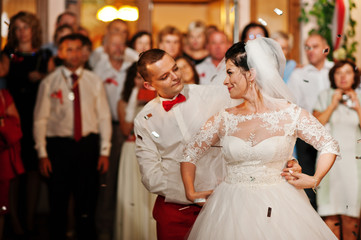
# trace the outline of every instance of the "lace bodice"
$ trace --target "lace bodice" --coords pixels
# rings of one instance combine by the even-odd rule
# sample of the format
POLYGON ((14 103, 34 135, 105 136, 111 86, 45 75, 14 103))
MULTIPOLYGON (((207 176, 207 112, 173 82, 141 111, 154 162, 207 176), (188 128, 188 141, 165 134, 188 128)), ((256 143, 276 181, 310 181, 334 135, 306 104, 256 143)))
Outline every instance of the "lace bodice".
POLYGON ((313 146, 322 153, 331 153, 338 154, 338 144, 330 135, 323 125, 320 124, 312 115, 293 104, 287 106, 280 110, 258 114, 244 115, 235 115, 225 110, 219 113, 208 120, 201 130, 186 147, 183 162, 191 162, 195 164, 200 157, 211 147, 221 147, 224 159, 226 162, 227 173, 225 181, 233 183, 239 182, 248 183, 265 183, 281 181, 280 172, 284 167, 286 162, 292 157, 292 153, 296 139, 300 138, 313 146))

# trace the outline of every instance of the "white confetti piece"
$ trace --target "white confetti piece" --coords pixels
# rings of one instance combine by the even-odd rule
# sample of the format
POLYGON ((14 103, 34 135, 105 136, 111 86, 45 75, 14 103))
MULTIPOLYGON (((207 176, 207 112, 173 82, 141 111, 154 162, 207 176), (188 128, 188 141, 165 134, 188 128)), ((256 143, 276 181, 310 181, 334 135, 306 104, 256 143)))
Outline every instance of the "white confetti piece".
POLYGON ((258 18, 258 20, 262 25, 267 26, 267 22, 261 18, 258 18))
POLYGON ((283 14, 283 11, 277 8, 275 8, 274 11, 278 16, 279 14, 279 16, 283 14))

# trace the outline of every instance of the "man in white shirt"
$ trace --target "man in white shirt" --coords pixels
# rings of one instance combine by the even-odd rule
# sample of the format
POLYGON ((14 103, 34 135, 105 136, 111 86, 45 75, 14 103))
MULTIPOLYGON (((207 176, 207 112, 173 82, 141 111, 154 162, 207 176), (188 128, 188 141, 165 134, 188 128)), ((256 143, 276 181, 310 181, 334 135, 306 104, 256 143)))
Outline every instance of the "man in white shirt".
MULTIPOLYGON (((312 113, 318 97, 319 93, 330 87, 330 82, 328 76, 329 70, 333 67, 333 62, 328 61, 327 58, 329 47, 326 40, 320 34, 312 34, 307 39, 305 43, 305 49, 309 64, 308 64, 302 68, 296 68, 291 75, 287 85, 296 98, 296 104, 312 113)), ((315 164, 317 155, 317 151, 311 146, 298 138, 296 145, 297 156, 300 164, 303 168, 304 173, 311 175, 313 175, 315 170, 315 164)), ((317 208, 315 193, 310 189, 306 189, 306 192, 310 199, 311 203, 316 210, 317 208)))
POLYGON ((95 73, 100 76, 103 82, 111 111, 112 119, 112 138, 111 142, 112 146, 109 158, 109 168, 106 174, 102 175, 100 178, 100 184, 96 215, 96 223, 99 236, 99 239, 112 239, 112 235, 114 226, 114 216, 116 208, 116 188, 118 167, 121 149, 124 138, 120 130, 117 107, 119 101, 122 93, 126 76, 127 70, 132 63, 123 57, 126 46, 126 38, 120 34, 116 33, 107 36, 105 40, 104 49, 108 56, 108 57, 98 62, 94 69, 95 73))
MULTIPOLYGON (((108 24, 106 34, 105 32, 104 43, 107 36, 108 35, 117 34, 121 34, 126 40, 127 41, 129 36, 129 32, 127 23, 124 21, 120 19, 115 19, 108 24)), ((103 60, 108 58, 108 54, 105 51, 103 46, 98 46, 92 53, 89 59, 89 63, 92 68, 94 68, 97 63, 103 60)), ((133 62, 138 60, 138 55, 139 55, 134 49, 127 47, 125 49, 124 56, 126 61, 133 61, 133 62)))
MULTIPOLYGON (((179 161, 182 159, 184 146, 201 127, 205 121, 230 103, 229 95, 225 86, 212 86, 184 85, 177 65, 170 55, 159 49, 153 49, 143 53, 138 62, 138 71, 145 80, 144 86, 150 90, 157 91, 158 97, 148 103, 137 116, 134 121, 136 140, 136 153, 140 168, 143 184, 149 191, 158 195, 152 214, 157 222, 157 239, 184 239, 192 226, 200 210, 198 206, 187 200, 185 194, 180 173, 179 161)), ((200 190, 206 190, 213 189, 222 179, 222 172, 223 162, 220 158, 220 145, 213 147, 200 161, 197 167, 195 186, 200 190), (219 170, 218 174, 213 172, 210 168, 219 170)))
POLYGON ((34 114, 34 131, 35 145, 40 161, 39 166, 41 174, 48 178, 50 213, 50 229, 51 239, 65 239, 68 204, 72 193, 74 197, 74 203, 77 235, 78 239, 96 239, 94 215, 97 196, 98 178, 97 170, 101 173, 105 173, 108 168, 108 158, 111 145, 110 141, 111 133, 111 116, 104 89, 101 79, 91 72, 82 67, 82 43, 80 34, 73 34, 63 37, 60 41, 58 54, 65 64, 58 68, 41 82, 38 93, 34 114))
POLYGON ((200 85, 213 84, 223 84, 223 82, 215 82, 215 77, 218 73, 219 70, 217 68, 220 63, 224 57, 226 52, 230 46, 230 43, 226 34, 222 31, 216 30, 209 35, 206 46, 209 52, 209 56, 200 64, 196 65, 196 69, 198 73, 200 80, 200 85))

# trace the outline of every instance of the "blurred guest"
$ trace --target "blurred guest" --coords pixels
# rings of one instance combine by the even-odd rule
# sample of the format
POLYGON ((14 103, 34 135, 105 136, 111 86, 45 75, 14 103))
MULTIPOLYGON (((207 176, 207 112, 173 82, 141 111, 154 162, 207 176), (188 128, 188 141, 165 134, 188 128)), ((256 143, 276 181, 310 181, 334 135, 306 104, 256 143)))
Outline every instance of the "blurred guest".
POLYGON ((132 63, 125 58, 126 40, 124 36, 118 33, 113 33, 106 36, 104 45, 104 49, 108 56, 101 61, 95 66, 94 71, 102 79, 110 107, 112 119, 112 132, 111 145, 112 145, 109 157, 109 169, 107 173, 101 176, 100 181, 99 195, 96 213, 96 223, 99 239, 112 239, 114 224, 117 176, 120 156, 120 153, 124 139, 121 130, 118 117, 117 105, 122 93, 126 76, 126 72, 128 68, 132 63))
POLYGON ((209 39, 209 37, 212 32, 217 31, 219 30, 217 26, 215 25, 207 25, 206 28, 206 39, 209 39))
POLYGON ((169 54, 169 55, 175 59, 183 54, 182 51, 182 35, 180 31, 176 28, 172 26, 167 26, 161 30, 158 34, 158 48, 163 50, 169 54))
POLYGON ((97 170, 103 174, 108 170, 108 158, 110 150, 111 124, 110 112, 102 82, 99 77, 82 67, 82 42, 80 34, 70 34, 61 39, 58 53, 64 65, 58 68, 41 82, 34 112, 34 129, 35 145, 40 161, 39 166, 41 174, 48 178, 48 183, 50 210, 50 229, 51 239, 65 239, 67 219, 67 212, 70 195, 74 195, 74 212, 76 224, 77 239, 96 239, 94 215, 97 197, 98 177, 97 170))
POLYGON ((86 27, 80 26, 78 28, 77 34, 78 33, 89 38, 90 37, 90 33, 89 33, 88 29, 84 28, 86 27))
POLYGON ((43 49, 49 49, 52 53, 53 57, 57 55, 57 52, 60 39, 64 36, 69 34, 73 33, 73 29, 70 25, 64 24, 66 25, 62 25, 56 28, 53 38, 53 42, 51 43, 46 44, 41 47, 43 49))
POLYGON ((186 44, 183 49, 183 51, 184 55, 194 62, 196 65, 200 63, 207 57, 209 53, 207 49, 206 48, 206 26, 203 22, 199 21, 194 21, 189 24, 187 33, 186 38, 186 44))
POLYGON ((135 138, 133 130, 133 122, 134 118, 147 102, 156 97, 156 92, 145 89, 143 85, 143 79, 137 71, 136 62, 128 68, 124 89, 123 88, 122 97, 118 104, 118 111, 121 131, 127 138, 123 145, 121 153, 118 178, 117 197, 117 204, 115 232, 115 240, 125 239, 140 240, 145 239, 152 240, 156 240, 156 223, 152 216, 152 208, 155 201, 156 195, 149 193, 142 183, 138 164, 136 159, 135 150, 135 138))
MULTIPOLYGON (((309 64, 301 68, 297 68, 293 71, 287 84, 290 90, 294 95, 296 99, 296 103, 301 107, 312 113, 317 100, 318 95, 324 90, 330 88, 330 83, 328 78, 328 74, 333 65, 333 62, 328 61, 327 58, 328 51, 325 50, 329 48, 326 40, 320 34, 312 34, 305 40, 305 48, 306 54, 309 64)), ((297 138, 296 147, 298 159, 303 169, 303 172, 310 175, 314 175, 317 152, 312 146, 297 138)), ((316 196, 312 189, 305 189, 306 192, 314 208, 317 209, 316 196)))
POLYGON ((89 59, 92 52, 92 43, 90 39, 86 36, 82 34, 79 35, 81 35, 82 45, 82 63, 84 68, 89 70, 93 70, 92 69, 89 63, 89 59))
MULTIPOLYGON (((107 35, 116 34, 121 34, 128 42, 129 34, 128 23, 120 19, 115 19, 108 24, 104 38, 105 39, 107 35)), ((108 59, 108 55, 105 52, 103 46, 100 46, 94 50, 91 55, 89 61, 91 67, 94 68, 97 63, 104 59, 108 59)), ((124 56, 126 61, 128 61, 133 62, 138 60, 139 54, 138 52, 137 52, 133 49, 129 47, 126 47, 124 56)), ((105 40, 103 43, 104 44, 105 40)))
POLYGON ((74 32, 77 32, 79 27, 78 22, 77 16, 75 13, 68 11, 66 11, 62 13, 57 17, 56 24, 56 28, 63 25, 70 25, 73 29, 74 32))
POLYGON ((139 53, 141 53, 148 50, 152 48, 153 45, 152 36, 149 32, 143 31, 139 31, 141 32, 138 32, 134 35, 133 36, 130 42, 130 47, 139 53))
MULTIPOLYGON (((89 63, 89 59, 92 51, 92 43, 90 39, 82 34, 79 34, 79 38, 81 39, 82 43, 82 64, 84 68, 88 70, 92 70, 92 68, 89 63)), ((52 58, 53 64, 54 62, 54 67, 58 67, 62 65, 63 65, 63 60, 57 55, 52 58)), ((59 42, 61 39, 60 37, 59 42)), ((68 33, 67 35, 69 35, 68 33)), ((65 34, 64 36, 66 36, 65 34)))
POLYGON ((9 209, 15 203, 10 201, 10 187, 14 191, 14 185, 11 181, 25 171, 21 160, 20 151, 20 140, 22 136, 19 115, 12 98, 8 91, 5 89, 1 89, 0 92, 0 167, 0 231, 0 239, 3 239, 4 226, 5 222, 5 216, 10 210, 10 214, 17 209, 9 209))
POLYGON ((221 62, 224 57, 226 52, 231 45, 226 34, 222 31, 216 31, 212 32, 209 36, 207 43, 207 48, 209 52, 209 56, 200 64, 196 65, 196 69, 199 75, 200 80, 200 84, 204 85, 205 84, 223 84, 223 79, 221 79, 222 82, 217 83, 213 81, 218 72, 225 70, 222 68, 217 68, 221 62))
POLYGON ((252 40, 257 38, 260 37, 269 37, 269 34, 267 28, 261 24, 255 23, 256 22, 252 22, 247 25, 244 28, 240 36, 240 41, 247 42, 248 40, 252 40))
POLYGON ((199 77, 194 64, 191 60, 186 57, 179 57, 176 59, 176 63, 179 68, 184 83, 187 84, 199 84, 199 77))
MULTIPOLYGON (((11 17, 9 27, 7 43, 3 51, 3 59, 5 63, 2 74, 6 75, 7 87, 13 98, 21 120, 21 127, 23 134, 21 141, 21 156, 26 172, 26 180, 24 183, 26 186, 26 197, 22 199, 26 201, 26 231, 33 231, 34 225, 34 217, 37 204, 40 181, 40 176, 38 170, 38 160, 36 152, 34 148, 35 143, 33 137, 33 114, 39 83, 49 71, 51 52, 45 49, 40 49, 41 45, 41 27, 38 18, 32 13, 22 11, 11 17)), ((17 233, 21 233, 20 227, 17 233)))
POLYGON ((361 170, 359 162, 357 158, 361 153, 360 149, 361 145, 357 141, 361 136, 361 96, 355 92, 355 88, 360 84, 360 75, 354 63, 348 60, 336 62, 329 72, 329 76, 331 87, 321 92, 313 112, 313 115, 324 125, 328 126, 333 137, 339 142, 341 154, 341 159, 335 161, 334 165, 321 183, 317 194, 318 212, 323 217, 325 222, 339 239, 355 239, 359 227, 358 220, 361 208, 361 170))
POLYGON ((294 60, 290 60, 289 58, 289 54, 293 46, 293 41, 292 36, 282 31, 279 31, 272 34, 271 37, 279 43, 286 58, 286 64, 283 77, 284 82, 287 83, 292 72, 295 68, 297 64, 294 60))

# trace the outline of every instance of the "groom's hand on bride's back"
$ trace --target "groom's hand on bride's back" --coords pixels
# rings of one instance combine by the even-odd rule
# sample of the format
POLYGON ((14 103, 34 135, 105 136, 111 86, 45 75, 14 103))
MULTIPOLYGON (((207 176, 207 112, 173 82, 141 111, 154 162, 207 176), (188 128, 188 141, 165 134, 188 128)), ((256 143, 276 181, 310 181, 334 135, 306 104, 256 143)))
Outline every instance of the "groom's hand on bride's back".
POLYGON ((298 159, 293 158, 287 162, 286 166, 281 174, 281 176, 286 177, 284 178, 288 181, 290 180, 294 180, 297 178, 291 174, 295 172, 300 173, 302 173, 302 169, 297 160, 298 159))

